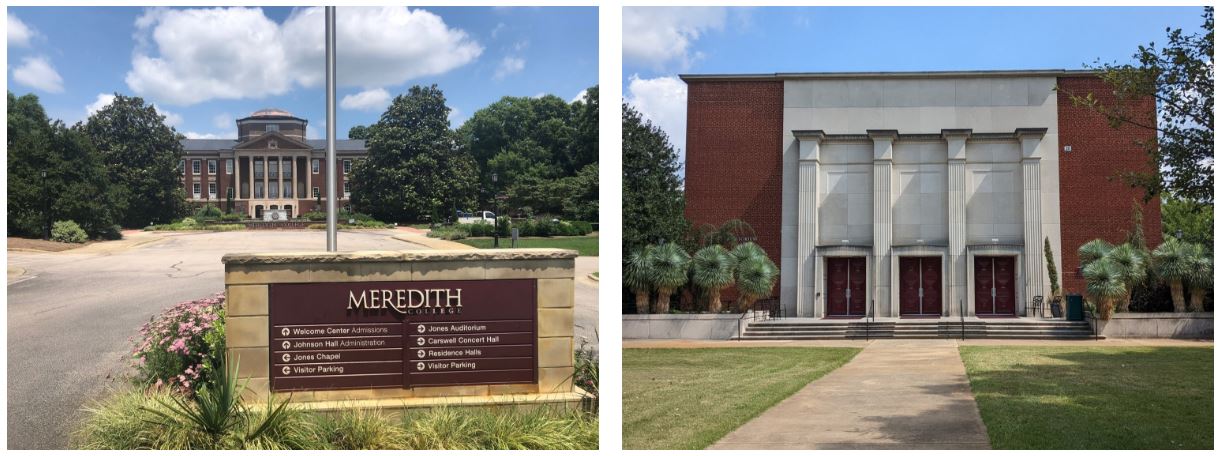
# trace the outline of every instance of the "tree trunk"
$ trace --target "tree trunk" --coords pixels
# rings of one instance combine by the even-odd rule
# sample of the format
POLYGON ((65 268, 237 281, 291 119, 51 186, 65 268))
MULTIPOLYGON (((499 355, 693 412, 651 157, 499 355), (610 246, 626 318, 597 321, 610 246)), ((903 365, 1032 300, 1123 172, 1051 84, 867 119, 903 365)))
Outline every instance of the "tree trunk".
POLYGON ((707 308, 708 312, 716 314, 721 313, 722 309, 721 294, 719 289, 708 290, 708 295, 707 308))
POLYGON ((638 314, 649 314, 649 292, 644 292, 638 291, 635 295, 635 301, 636 309, 638 314))
POLYGON ((1206 291, 1206 290, 1199 288, 1192 288, 1190 297, 1189 308, 1190 312, 1204 312, 1203 303, 1206 291))
POLYGON ((1170 285, 1172 298, 1175 312, 1182 313, 1186 311, 1184 296, 1184 289, 1182 280, 1177 279, 1171 281, 1170 285))
POLYGON ((654 307, 654 313, 661 314, 669 314, 670 300, 673 290, 668 288, 659 288, 657 298, 654 307))
POLYGON ((1102 299, 1099 306, 1099 319, 1104 320, 1109 320, 1112 313, 1114 299, 1102 299))
POLYGON ((1121 301, 1117 303, 1116 308, 1116 312, 1128 312, 1131 302, 1132 292, 1132 288, 1127 289, 1125 294, 1121 301))

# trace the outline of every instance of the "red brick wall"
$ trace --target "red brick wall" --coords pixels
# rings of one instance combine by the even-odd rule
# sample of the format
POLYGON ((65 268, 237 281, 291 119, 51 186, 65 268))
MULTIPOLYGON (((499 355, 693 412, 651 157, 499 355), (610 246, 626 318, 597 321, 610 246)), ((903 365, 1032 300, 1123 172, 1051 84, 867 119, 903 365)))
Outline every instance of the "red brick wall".
MULTIPOLYGON (((1122 242, 1132 225, 1132 207, 1134 199, 1141 201, 1145 190, 1128 186, 1118 175, 1127 171, 1147 171, 1151 166, 1142 143, 1153 139, 1155 135, 1152 130, 1126 125, 1113 129, 1103 116, 1083 107, 1075 107, 1066 92, 1082 96, 1092 93, 1106 105, 1113 103, 1115 99, 1109 86, 1096 76, 1058 77, 1059 177, 1062 245, 1063 287, 1066 293, 1083 293, 1086 284, 1078 269, 1079 261, 1076 249, 1093 238, 1101 238, 1112 243, 1122 242), (1065 146, 1073 147, 1071 152, 1063 152, 1065 146)), ((1158 198, 1144 204, 1144 230, 1148 246, 1154 249, 1161 241, 1161 216, 1158 198)), ((1143 113, 1150 124, 1155 122, 1155 104, 1152 98, 1132 103, 1131 108, 1136 112, 1143 113)))
POLYGON ((686 217, 696 226, 705 223, 717 225, 734 218, 743 219, 757 231, 757 242, 779 266, 781 261, 782 129, 783 81, 688 81, 687 144, 685 173, 686 217))

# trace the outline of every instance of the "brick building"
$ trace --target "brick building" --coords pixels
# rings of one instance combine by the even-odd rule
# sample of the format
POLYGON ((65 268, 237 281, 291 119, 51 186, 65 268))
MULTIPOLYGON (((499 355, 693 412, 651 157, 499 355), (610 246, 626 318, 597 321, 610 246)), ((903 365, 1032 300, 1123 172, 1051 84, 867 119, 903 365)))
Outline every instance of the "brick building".
MULTIPOLYGON (((306 139, 307 120, 278 109, 263 109, 237 120, 238 139, 182 139, 183 155, 179 165, 188 199, 195 205, 213 204, 224 209, 229 193, 233 194, 234 212, 261 219, 265 209, 284 209, 291 218, 312 210, 324 210, 317 203, 321 200, 325 205, 326 139, 306 139)), ((368 155, 364 140, 336 140, 338 206, 343 209, 349 205, 349 184, 347 180, 353 162, 368 155)))
MULTIPOLYGON (((1049 239, 1065 292, 1084 292, 1076 251, 1081 244, 1096 237, 1119 243, 1130 228, 1133 203, 1142 199, 1143 191, 1126 185, 1116 176, 1126 171, 1148 169, 1143 143, 1154 139, 1153 132, 1134 128, 1111 129, 1103 117, 1071 103, 1061 88, 1110 100, 1111 91, 1091 72, 1057 70, 1012 71, 681 75, 688 86, 686 216, 696 225, 740 218, 754 226, 760 243, 782 270, 777 292, 786 314, 802 317, 862 316, 871 303, 877 316, 948 316, 969 315, 1022 315, 1033 297, 1049 295, 1049 286, 1043 246, 1049 239)), ((1152 248, 1161 241, 1161 220, 1157 199, 1144 204, 1146 240, 1152 248)), ((1154 102, 1146 99, 1131 106, 1155 119, 1154 102)))

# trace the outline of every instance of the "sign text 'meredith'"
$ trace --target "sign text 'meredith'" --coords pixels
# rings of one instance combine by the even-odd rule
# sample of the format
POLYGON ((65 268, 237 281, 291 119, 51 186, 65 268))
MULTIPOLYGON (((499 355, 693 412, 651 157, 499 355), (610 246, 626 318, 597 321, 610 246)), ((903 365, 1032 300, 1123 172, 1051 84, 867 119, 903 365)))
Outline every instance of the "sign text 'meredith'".
POLYGON ((462 307, 461 288, 446 288, 444 289, 375 289, 360 291, 349 291, 348 309, 382 309, 389 308, 403 314, 409 309, 462 307))

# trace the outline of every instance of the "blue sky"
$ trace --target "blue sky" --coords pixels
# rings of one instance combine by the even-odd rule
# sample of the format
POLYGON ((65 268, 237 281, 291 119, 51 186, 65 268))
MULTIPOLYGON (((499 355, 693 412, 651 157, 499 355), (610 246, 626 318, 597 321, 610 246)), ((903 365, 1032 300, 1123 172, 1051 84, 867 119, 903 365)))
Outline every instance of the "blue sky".
MULTIPOLYGON (((326 134, 321 10, 313 8, 268 7, 264 8, 152 9, 132 7, 8 7, 8 89, 18 95, 36 93, 50 116, 72 123, 86 118, 90 108, 105 105, 110 92, 141 96, 155 104, 179 131, 194 137, 234 137, 234 120, 263 107, 280 107, 310 120, 310 137, 321 138, 326 134)), ((504 96, 535 96, 549 93, 570 101, 598 80, 598 16, 594 7, 505 7, 339 8, 337 14, 339 83, 338 135, 345 138, 350 126, 375 122, 393 97, 415 84, 438 84, 447 98, 455 128, 478 110, 504 96)))
POLYGON ((1090 7, 1068 8, 1044 7, 857 7, 661 8, 641 7, 624 9, 623 91, 625 99, 666 130, 673 142, 683 148, 686 108, 686 86, 674 76, 685 73, 737 73, 1039 69, 1079 69, 1097 59, 1127 62, 1140 44, 1166 42, 1166 27, 1183 28, 1187 34, 1200 30, 1202 7, 1090 7))

